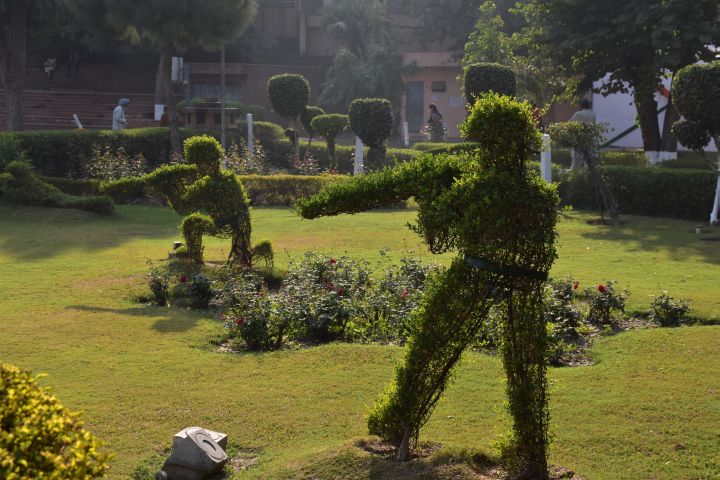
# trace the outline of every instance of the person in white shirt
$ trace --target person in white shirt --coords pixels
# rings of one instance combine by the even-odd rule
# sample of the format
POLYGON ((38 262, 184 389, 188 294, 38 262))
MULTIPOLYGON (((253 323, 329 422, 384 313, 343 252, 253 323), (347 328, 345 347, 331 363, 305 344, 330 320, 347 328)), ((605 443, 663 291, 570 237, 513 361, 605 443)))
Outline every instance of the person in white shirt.
MULTIPOLYGON (((591 108, 591 102, 587 99, 583 98, 579 103, 581 109, 574 114, 569 121, 572 122, 576 122, 590 124, 596 123, 596 115, 591 108)), ((585 163, 581 153, 573 149, 572 152, 572 159, 571 170, 577 170, 585 167, 585 163)))
POLYGON ((130 100, 126 98, 121 98, 118 103, 113 112, 112 125, 112 130, 121 130, 127 127, 128 122, 125 116, 125 109, 124 107, 130 103, 130 100))

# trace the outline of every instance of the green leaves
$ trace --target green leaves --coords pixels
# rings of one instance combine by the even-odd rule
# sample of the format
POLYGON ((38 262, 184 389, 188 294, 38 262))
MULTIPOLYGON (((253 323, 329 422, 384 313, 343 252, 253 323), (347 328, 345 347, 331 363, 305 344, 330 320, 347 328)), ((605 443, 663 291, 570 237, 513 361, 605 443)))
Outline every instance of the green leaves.
POLYGON ((289 120, 297 119, 305 110, 310 94, 310 84, 302 75, 294 74, 284 74, 271 77, 268 82, 267 86, 268 96, 275 112, 281 116, 289 120))

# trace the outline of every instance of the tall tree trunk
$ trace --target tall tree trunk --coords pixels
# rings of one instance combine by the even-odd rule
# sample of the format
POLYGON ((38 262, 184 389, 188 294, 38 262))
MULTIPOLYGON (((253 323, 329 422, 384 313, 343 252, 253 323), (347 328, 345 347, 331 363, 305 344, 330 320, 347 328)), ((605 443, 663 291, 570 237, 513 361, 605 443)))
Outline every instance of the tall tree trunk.
POLYGON ((672 132, 672 125, 680 119, 680 114, 674 106, 672 94, 669 95, 668 102, 668 107, 664 115, 664 123, 662 133, 662 138, 660 152, 677 152, 678 144, 678 140, 672 132))
POLYGON ((7 19, 2 22, 0 40, 0 83, 5 91, 7 106, 7 130, 23 130, 22 95, 26 64, 26 24, 30 0, 14 0, 6 3, 8 11, 7 19))
POLYGON ((161 52, 161 61, 163 73, 162 81, 164 86, 164 95, 169 126, 171 151, 178 154, 182 154, 182 141, 179 129, 179 118, 177 114, 172 81, 172 62, 173 52, 172 48, 168 47, 161 52))
POLYGON ((660 150, 661 144, 661 138, 657 110, 657 103, 654 97, 655 88, 638 88, 636 85, 635 98, 635 104, 638 115, 643 142, 645 152, 649 159, 653 163, 657 161, 657 154, 660 150))

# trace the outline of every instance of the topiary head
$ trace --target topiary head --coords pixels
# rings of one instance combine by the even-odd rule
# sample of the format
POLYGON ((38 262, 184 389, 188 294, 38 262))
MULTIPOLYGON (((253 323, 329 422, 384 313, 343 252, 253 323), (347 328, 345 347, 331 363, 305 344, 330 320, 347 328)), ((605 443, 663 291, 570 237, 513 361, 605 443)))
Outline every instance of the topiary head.
POLYGON ((311 124, 313 129, 316 134, 326 138, 333 139, 345 131, 346 131, 349 126, 349 118, 347 115, 335 114, 329 114, 325 115, 320 115, 313 118, 311 124))
POLYGON ((382 145, 391 135, 394 119, 390 102, 386 99, 370 98, 357 99, 352 102, 349 111, 349 115, 350 127, 365 144, 371 147, 382 145))
POLYGON ((462 134, 467 141, 476 142, 488 153, 487 159, 499 167, 504 166, 511 169, 518 168, 522 169, 526 160, 540 150, 541 134, 537 129, 533 114, 533 106, 529 103, 520 101, 513 98, 495 93, 484 93, 477 98, 468 117, 460 126, 462 134))
POLYGON ((317 132, 313 129, 312 125, 312 121, 315 117, 326 114, 325 112, 321 107, 315 106, 307 106, 301 115, 300 118, 303 127, 310 137, 315 137, 317 132))
POLYGON ((184 155, 187 162, 196 165, 201 175, 211 175, 220 172, 220 164, 224 154, 223 148, 215 138, 205 135, 201 136, 190 137, 184 141, 184 155))
POLYGON ((673 128, 681 143, 689 148, 698 149, 705 147, 709 142, 711 137, 720 135, 720 62, 714 62, 707 64, 698 64, 688 66, 678 71, 674 79, 672 92, 674 105, 685 120, 676 123, 673 128))
POLYGON ((297 119, 305 110, 310 94, 310 84, 302 75, 292 74, 284 74, 271 77, 268 82, 267 87, 269 99, 275 112, 286 119, 297 119))
POLYGON ((508 67, 495 63, 480 63, 469 66, 465 69, 464 78, 464 89, 467 105, 472 107, 477 97, 484 93, 493 92, 512 97, 516 96, 516 77, 512 70, 508 67))

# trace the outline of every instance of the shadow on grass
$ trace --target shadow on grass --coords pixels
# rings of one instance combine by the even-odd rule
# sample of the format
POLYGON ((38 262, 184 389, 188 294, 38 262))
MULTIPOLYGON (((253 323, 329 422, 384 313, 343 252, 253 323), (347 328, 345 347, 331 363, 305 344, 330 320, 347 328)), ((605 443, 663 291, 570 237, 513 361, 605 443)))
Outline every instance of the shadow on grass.
POLYGON ((40 260, 60 255, 73 250, 84 252, 100 251, 115 248, 127 242, 137 240, 160 240, 179 235, 178 226, 179 218, 170 208, 143 206, 116 206, 116 214, 109 216, 101 216, 77 210, 36 207, 24 207, 0 203, 0 250, 20 260, 40 260))
POLYGON ((157 332, 166 333, 180 333, 188 331, 194 328, 202 318, 208 317, 206 312, 181 310, 174 308, 167 308, 147 306, 141 306, 129 308, 112 308, 78 305, 72 305, 65 308, 68 309, 92 313, 109 313, 121 316, 143 317, 158 318, 153 324, 152 328, 157 332))
POLYGON ((686 261, 689 255, 701 257, 707 263, 720 264, 720 228, 703 227, 706 233, 699 234, 695 233, 696 222, 669 219, 629 216, 625 215, 620 217, 623 223, 618 227, 596 225, 589 231, 581 233, 581 237, 594 241, 604 241, 623 245, 625 251, 630 252, 636 251, 668 253, 673 260, 680 261, 686 261))

